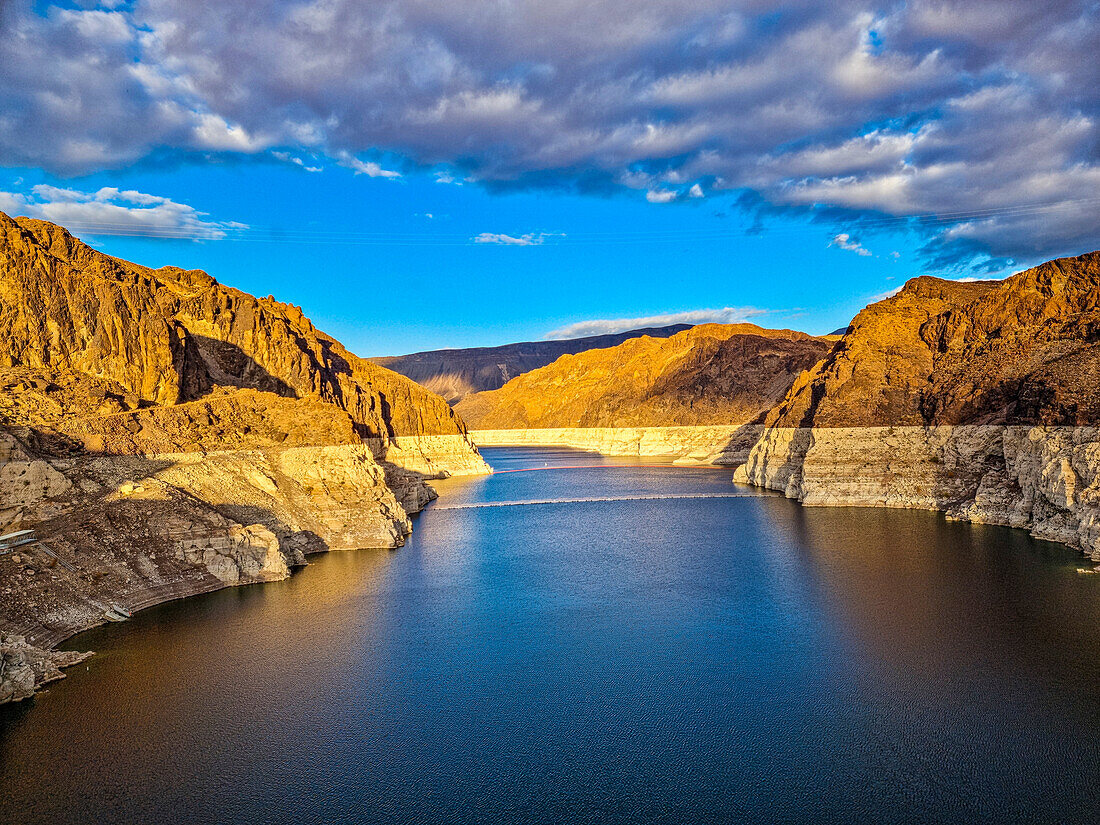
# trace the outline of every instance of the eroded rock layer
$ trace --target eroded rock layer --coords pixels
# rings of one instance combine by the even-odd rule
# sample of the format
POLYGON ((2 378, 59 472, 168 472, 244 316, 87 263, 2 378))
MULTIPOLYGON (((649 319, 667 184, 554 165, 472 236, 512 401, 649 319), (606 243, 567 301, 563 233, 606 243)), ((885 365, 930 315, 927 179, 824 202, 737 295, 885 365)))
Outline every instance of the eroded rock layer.
POLYGON ((600 427, 485 430, 471 430, 469 436, 478 447, 509 446, 553 446, 587 450, 610 456, 623 456, 667 459, 673 463, 691 464, 739 465, 746 462, 750 451, 763 430, 762 425, 739 425, 606 428, 600 427))
POLYGON ((1100 563, 1100 432, 1094 427, 1000 426, 996 425, 943 425, 931 427, 769 428, 753 448, 746 463, 735 471, 735 480, 773 489, 809 505, 876 506, 941 510, 956 519, 1025 528, 1037 537, 1062 542, 1079 548, 1100 563))

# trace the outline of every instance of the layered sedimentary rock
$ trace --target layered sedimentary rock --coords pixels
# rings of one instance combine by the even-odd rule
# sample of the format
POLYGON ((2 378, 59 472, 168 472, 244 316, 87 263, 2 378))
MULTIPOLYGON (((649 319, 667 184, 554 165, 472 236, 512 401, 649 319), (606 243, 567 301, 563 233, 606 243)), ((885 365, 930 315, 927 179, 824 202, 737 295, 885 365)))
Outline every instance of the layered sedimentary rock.
POLYGON ((1077 546, 1100 563, 1100 433, 1095 427, 1070 427, 975 425, 942 425, 930 427, 768 428, 734 478, 777 490, 808 505, 878 506, 940 510, 955 519, 1025 528, 1038 537, 1077 546))
POLYGON ((688 329, 688 325, 679 325, 638 329, 627 332, 571 339, 516 343, 494 347, 439 350, 370 359, 376 363, 408 377, 454 404, 472 393, 497 389, 515 377, 548 364, 565 354, 579 353, 590 349, 612 347, 629 339, 644 336, 664 338, 688 329))
POLYGON ((762 432, 764 426, 751 424, 735 425, 606 428, 602 427, 483 430, 470 430, 469 437, 478 447, 509 446, 558 446, 594 451, 605 455, 662 458, 681 464, 741 465, 746 462, 750 451, 762 432))
POLYGON ((1023 527, 1037 535, 1078 546, 1100 561, 1100 491, 1096 486, 1100 452, 1096 428, 1100 411, 1100 252, 1046 263, 1001 281, 958 283, 923 277, 909 282, 898 295, 872 305, 858 315, 839 345, 814 368, 799 378, 785 398, 766 417, 767 428, 736 478, 775 489, 809 504, 848 504, 941 509, 956 518, 1023 527))
POLYGON ((801 372, 813 366, 832 347, 832 341, 789 330, 767 330, 751 324, 700 325, 665 339, 640 337, 613 347, 564 356, 551 364, 512 380, 499 390, 471 395, 455 406, 472 427, 479 430, 605 427, 609 428, 726 425, 753 422, 781 399, 801 372))
POLYGON ((26 693, 28 668, 48 678, 49 670, 25 662, 63 662, 46 649, 74 632, 164 600, 224 587, 285 578, 309 553, 332 549, 400 546, 411 529, 410 516, 434 496, 428 479, 489 470, 467 438, 463 423, 445 402, 404 377, 357 358, 320 331, 297 308, 223 287, 203 272, 165 268, 154 270, 102 255, 50 223, 0 217, 0 532, 28 531, 0 545, 0 631, 19 638, 24 661, 9 698, 26 693))

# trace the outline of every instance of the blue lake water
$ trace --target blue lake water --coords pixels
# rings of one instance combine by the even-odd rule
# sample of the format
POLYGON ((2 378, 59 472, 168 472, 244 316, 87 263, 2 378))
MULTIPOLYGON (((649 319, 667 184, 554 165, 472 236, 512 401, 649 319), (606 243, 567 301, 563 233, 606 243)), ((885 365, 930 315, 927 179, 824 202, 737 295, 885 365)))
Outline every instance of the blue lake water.
POLYGON ((498 470, 539 469, 440 483, 441 499, 416 518, 413 538, 398 550, 325 553, 285 582, 228 590, 153 608, 128 623, 89 631, 66 645, 99 653, 30 703, 0 709, 0 820, 6 823, 217 822, 627 823, 782 822, 1090 822, 1100 820, 1100 576, 1078 576, 1079 554, 1008 529, 947 522, 934 512, 806 508, 778 496, 732 484, 729 470, 669 468, 564 450, 486 449, 485 456, 498 470), (550 499, 708 494, 742 497, 610 501, 457 509, 458 504, 550 499))

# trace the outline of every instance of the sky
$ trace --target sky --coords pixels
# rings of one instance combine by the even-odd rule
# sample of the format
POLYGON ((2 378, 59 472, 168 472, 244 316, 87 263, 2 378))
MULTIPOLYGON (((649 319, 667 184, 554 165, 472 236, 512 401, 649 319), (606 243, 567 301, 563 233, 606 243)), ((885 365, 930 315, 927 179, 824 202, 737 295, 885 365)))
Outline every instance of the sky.
POLYGON ((893 3, 696 0, 388 0, 322 0, 41 2, 0 0, 0 211, 55 220, 105 252, 143 263, 204 269, 226 284, 300 305, 317 325, 365 356, 598 333, 664 323, 742 320, 822 334, 844 326, 857 311, 920 273, 952 278, 999 277, 1050 258, 1100 249, 1100 3, 914 0, 893 3))

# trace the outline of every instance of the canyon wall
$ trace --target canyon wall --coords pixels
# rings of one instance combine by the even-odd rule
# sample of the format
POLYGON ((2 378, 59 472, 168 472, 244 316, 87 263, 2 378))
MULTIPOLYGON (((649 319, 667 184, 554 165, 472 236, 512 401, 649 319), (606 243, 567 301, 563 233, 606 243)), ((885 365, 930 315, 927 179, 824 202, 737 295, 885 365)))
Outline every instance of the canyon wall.
POLYGON ((772 489, 811 505, 858 505, 938 509, 954 518, 1026 528, 1037 536, 1071 544, 1100 562, 1100 491, 1096 488, 1100 457, 1096 426, 1100 423, 1100 252, 1048 262, 1000 281, 960 283, 927 277, 914 278, 896 295, 869 306, 856 316, 840 343, 812 369, 800 376, 782 401, 765 416, 766 429, 735 478, 772 489))
POLYGON ((0 215, 0 368, 21 367, 53 374, 75 373, 99 379, 100 398, 117 398, 122 409, 171 405, 200 398, 219 388, 249 388, 294 398, 313 398, 346 411, 359 435, 384 439, 397 435, 461 434, 465 427, 445 401, 405 377, 356 356, 314 326, 298 307, 224 286, 205 272, 168 267, 153 269, 102 254, 52 223, 0 215))
POLYGON ((930 427, 769 428, 752 449, 745 464, 737 468, 734 479, 781 492, 808 505, 837 506, 874 506, 941 510, 954 519, 1028 529, 1035 537, 1067 543, 1100 562, 1100 430, 1094 427, 1011 426, 994 425, 942 425, 930 427))
POLYGON ((154 270, 101 254, 51 223, 0 216, 0 531, 30 531, 0 545, 0 702, 24 698, 36 685, 57 677, 69 658, 48 649, 76 632, 163 601, 225 587, 283 579, 311 553, 344 548, 400 547, 411 530, 410 516, 435 496, 428 481, 451 475, 491 472, 465 434, 465 425, 443 400, 404 377, 357 357, 320 331, 296 307, 222 286, 206 273, 167 267, 154 270))

